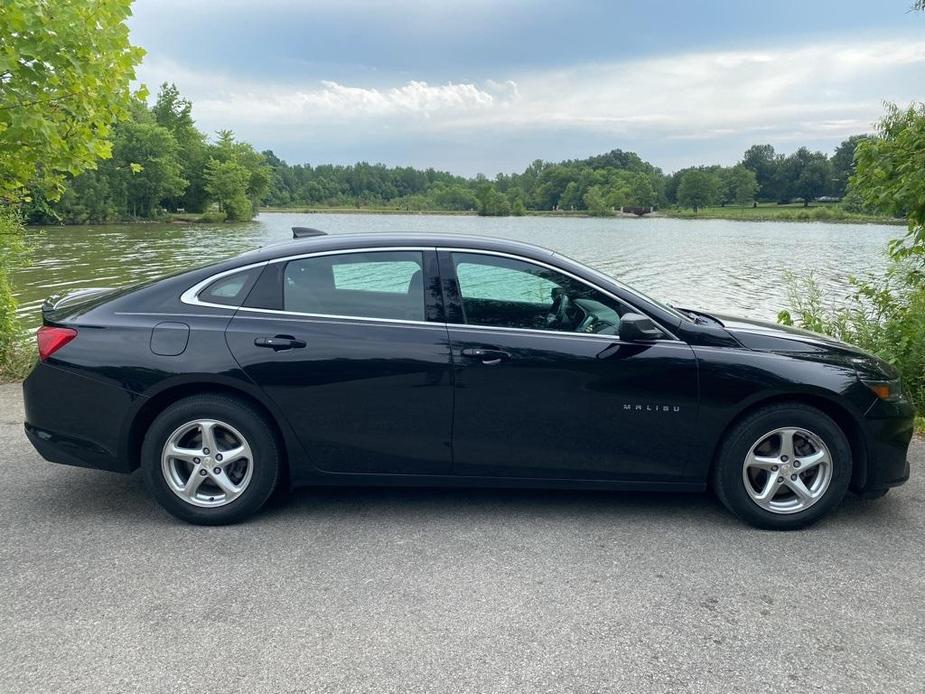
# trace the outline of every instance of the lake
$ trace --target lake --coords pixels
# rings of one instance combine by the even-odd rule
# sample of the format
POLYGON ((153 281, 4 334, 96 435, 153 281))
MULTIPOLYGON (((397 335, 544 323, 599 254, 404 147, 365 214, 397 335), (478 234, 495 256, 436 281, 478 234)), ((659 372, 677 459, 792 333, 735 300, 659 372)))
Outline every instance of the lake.
POLYGON ((829 299, 839 300, 849 292, 848 277, 881 274, 886 265, 885 247, 889 240, 905 233, 901 226, 644 218, 566 218, 532 217, 485 218, 472 216, 263 213, 254 222, 230 225, 190 224, 144 224, 35 228, 29 229, 35 244, 33 267, 14 273, 13 283, 24 324, 32 326, 40 322, 39 305, 48 295, 88 286, 118 286, 219 260, 270 242, 290 238, 292 225, 317 227, 330 233, 412 231, 494 235, 543 245, 584 262, 670 304, 771 319, 788 304, 786 278, 815 276, 829 299))

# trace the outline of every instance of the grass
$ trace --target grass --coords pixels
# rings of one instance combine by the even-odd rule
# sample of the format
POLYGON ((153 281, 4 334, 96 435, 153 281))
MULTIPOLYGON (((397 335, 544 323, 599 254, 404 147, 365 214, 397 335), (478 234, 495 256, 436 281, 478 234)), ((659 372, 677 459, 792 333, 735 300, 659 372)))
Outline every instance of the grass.
POLYGON ((24 379, 32 369, 37 358, 36 348, 33 341, 22 340, 0 352, 0 383, 7 383, 20 381, 24 379))
POLYGON ((849 212, 837 204, 818 203, 805 208, 801 203, 781 205, 770 203, 762 203, 757 206, 732 206, 702 208, 696 212, 691 209, 676 208, 660 210, 661 214, 668 217, 686 219, 720 219, 750 221, 810 221, 856 223, 872 223, 906 225, 906 220, 880 215, 873 215, 849 212))

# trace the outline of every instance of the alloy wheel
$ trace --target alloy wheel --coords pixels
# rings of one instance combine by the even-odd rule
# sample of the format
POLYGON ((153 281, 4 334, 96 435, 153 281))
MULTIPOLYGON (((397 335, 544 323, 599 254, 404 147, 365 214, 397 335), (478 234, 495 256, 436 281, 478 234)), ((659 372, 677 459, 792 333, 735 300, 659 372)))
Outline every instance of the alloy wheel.
POLYGON ((185 502, 198 507, 213 507, 224 506, 240 496, 247 488, 252 478, 254 461, 250 446, 245 438, 237 429, 222 421, 211 419, 198 419, 186 423, 176 429, 168 438, 162 450, 161 467, 163 475, 170 489, 185 502))
POLYGON ((824 496, 831 482, 833 470, 833 460, 827 447, 819 436, 807 429, 786 427, 776 429, 762 436, 751 446, 743 464, 742 475, 744 485, 750 497, 760 507, 775 514, 790 514, 804 511, 824 496))

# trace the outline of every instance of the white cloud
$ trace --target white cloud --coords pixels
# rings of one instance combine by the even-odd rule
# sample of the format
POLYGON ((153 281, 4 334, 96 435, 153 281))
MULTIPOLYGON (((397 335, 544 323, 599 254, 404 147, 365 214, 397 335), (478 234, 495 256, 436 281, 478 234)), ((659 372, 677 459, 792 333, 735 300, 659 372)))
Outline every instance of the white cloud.
POLYGON ((153 86, 163 80, 174 81, 193 102, 197 119, 209 130, 227 126, 253 137, 261 130, 275 134, 278 129, 342 125, 345 139, 353 133, 388 132, 447 134, 482 130, 583 130, 631 138, 705 140, 749 134, 774 142, 835 138, 868 129, 882 110, 882 99, 910 100, 921 96, 925 51, 924 39, 905 37, 901 40, 825 42, 767 49, 702 52, 504 75, 482 81, 460 81, 435 84, 411 79, 377 86, 329 81, 288 84, 244 83, 230 75, 204 73, 151 59, 142 68, 139 76, 153 86))

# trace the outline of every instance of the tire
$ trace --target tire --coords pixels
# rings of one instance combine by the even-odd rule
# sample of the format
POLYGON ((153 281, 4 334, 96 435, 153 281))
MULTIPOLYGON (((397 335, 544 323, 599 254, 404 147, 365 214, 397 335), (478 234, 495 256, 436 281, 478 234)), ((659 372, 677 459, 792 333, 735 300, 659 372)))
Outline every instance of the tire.
POLYGON ((843 431, 830 417, 816 408, 799 403, 783 403, 765 407, 746 416, 735 424, 724 439, 713 468, 712 487, 722 503, 739 518, 756 527, 773 530, 794 530, 806 527, 817 521, 840 503, 848 490, 852 471, 852 459, 850 446, 843 431))
POLYGON ((147 431, 142 445, 141 466, 146 486, 159 504, 177 518, 199 525, 221 525, 239 522, 258 511, 274 491, 280 472, 280 450, 270 424, 260 412, 245 402, 229 396, 210 394, 185 398, 174 403, 157 416, 147 431))

